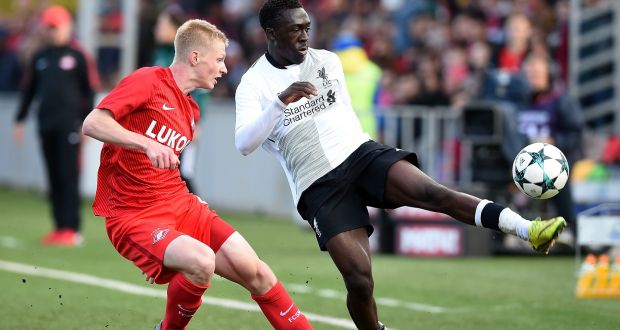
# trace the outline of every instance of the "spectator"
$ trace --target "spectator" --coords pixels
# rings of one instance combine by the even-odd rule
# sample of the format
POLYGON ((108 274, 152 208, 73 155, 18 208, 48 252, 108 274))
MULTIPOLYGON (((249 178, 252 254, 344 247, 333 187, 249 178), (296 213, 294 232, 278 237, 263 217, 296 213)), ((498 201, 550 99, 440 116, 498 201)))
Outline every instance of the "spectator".
POLYGON ((505 24, 505 43, 498 47, 493 57, 493 60, 496 68, 510 72, 515 72, 520 70, 522 62, 531 50, 532 26, 530 20, 525 14, 520 13, 516 13, 509 16, 505 24))
POLYGON ((359 38, 352 34, 344 32, 337 37, 332 45, 332 49, 341 59, 345 76, 345 80, 351 99, 352 106, 362 126, 362 130, 368 134, 371 138, 376 140, 378 135, 378 128, 377 119, 374 111, 375 97, 381 76, 381 70, 376 64, 369 60, 365 51, 359 38))
POLYGON ((459 91, 463 89, 468 79, 470 74, 465 51, 460 47, 451 47, 444 52, 442 60, 443 60, 442 71, 442 90, 449 96, 453 96, 459 91))
POLYGON ((152 34, 154 35, 156 46, 152 56, 151 65, 158 66, 163 66, 167 67, 171 64, 174 57, 174 41, 177 29, 186 21, 186 16, 181 7, 177 5, 172 5, 163 10, 157 17, 156 23, 153 29, 152 34))
MULTIPOLYGON (((528 137, 529 143, 540 142, 552 144, 562 150, 571 165, 582 157, 581 142, 582 118, 581 112, 570 96, 561 89, 554 87, 554 80, 553 67, 549 58, 544 55, 534 54, 526 58, 524 62, 524 71, 531 89, 530 104, 518 111, 517 120, 519 131, 528 137)), ((562 191, 549 201, 555 206, 557 212, 569 222, 572 228, 576 228, 576 217, 574 204, 571 194, 571 185, 569 181, 562 191)))
POLYGON ((449 96, 445 92, 442 85, 442 79, 440 71, 440 64, 436 54, 427 53, 422 56, 417 71, 420 78, 420 88, 421 86, 420 94, 411 103, 418 105, 435 106, 448 105, 450 102, 449 96))
MULTIPOLYGON (((488 43, 493 46, 491 60, 495 67, 514 72, 518 70, 524 57, 531 51, 544 52, 552 46, 553 57, 559 61, 562 78, 566 82, 567 49, 566 44, 567 19, 566 0, 550 2, 540 0, 526 1, 488 0, 460 1, 430 1, 426 0, 406 1, 383 0, 371 1, 348 0, 331 1, 306 1, 312 13, 311 47, 330 48, 334 36, 344 30, 351 31, 360 39, 369 58, 383 70, 391 70, 398 76, 410 73, 418 75, 424 90, 421 95, 426 94, 428 80, 419 62, 428 53, 441 55, 438 63, 449 62, 454 59, 461 63, 459 52, 469 53, 473 44, 488 43), (447 53, 451 59, 442 58, 447 53)), ((151 65, 150 56, 153 52, 152 27, 154 23, 154 14, 162 4, 181 7, 188 18, 207 18, 219 24, 226 33, 237 42, 239 47, 231 43, 231 55, 238 55, 234 62, 240 64, 240 71, 265 53, 264 37, 254 14, 264 1, 260 0, 244 1, 235 0, 213 1, 142 1, 140 5, 141 33, 138 60, 139 65, 151 65)), ((104 0, 100 7, 100 33, 107 34, 100 40, 115 40, 122 29, 120 2, 116 0, 104 0)), ((117 73, 119 58, 118 47, 110 47, 108 41, 98 49, 100 71, 104 72, 108 87, 114 85, 118 81, 117 73)), ((459 82, 438 87, 438 91, 445 95, 447 104, 457 106, 462 103, 468 94, 465 87, 459 82)), ((238 81, 232 74, 225 84, 221 84, 210 94, 218 98, 231 98, 238 81)), ((460 80, 466 77, 461 64, 450 68, 438 67, 439 72, 453 77, 450 70, 456 70, 460 80)))
POLYGON ((14 128, 14 136, 17 143, 21 144, 24 138, 23 125, 34 97, 41 99, 38 114, 38 130, 46 166, 49 185, 49 198, 51 202, 54 222, 54 230, 42 238, 41 242, 45 245, 60 245, 75 246, 81 244, 80 225, 80 199, 78 189, 79 170, 78 166, 81 137, 81 126, 84 118, 92 108, 94 90, 99 86, 98 77, 89 58, 71 38, 72 26, 71 16, 67 10, 60 6, 50 6, 41 14, 41 24, 45 30, 46 46, 35 54, 27 69, 28 74, 18 111, 14 128))
POLYGON ((483 81, 488 72, 490 65, 491 48, 487 42, 481 41, 477 41, 470 45, 467 51, 466 56, 467 74, 459 89, 457 91, 456 95, 453 95, 452 106, 459 108, 467 103, 481 94, 483 81))

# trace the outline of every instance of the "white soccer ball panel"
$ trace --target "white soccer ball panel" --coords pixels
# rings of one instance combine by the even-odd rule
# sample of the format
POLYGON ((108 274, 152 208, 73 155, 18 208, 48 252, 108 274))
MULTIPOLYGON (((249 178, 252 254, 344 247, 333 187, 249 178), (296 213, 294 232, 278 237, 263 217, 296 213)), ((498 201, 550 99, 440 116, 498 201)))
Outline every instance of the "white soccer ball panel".
POLYGON ((552 179, 556 178, 562 172, 562 168, 560 162, 559 162, 555 159, 548 159, 544 160, 544 173, 546 173, 549 178, 552 179))
POLYGON ((524 175, 524 179, 532 183, 539 183, 543 182, 543 169, 537 164, 533 164, 531 165, 525 169, 524 175))
POLYGON ((538 198, 542 193, 542 187, 539 186, 535 184, 529 183, 524 183, 523 185, 523 189, 522 191, 529 196, 534 198, 538 198))
POLYGON ((520 153, 515 159, 513 166, 516 171, 522 171, 529 165, 532 160, 532 156, 529 153, 525 152, 524 153, 520 153))
POLYGON ((565 158, 562 152, 556 147, 552 145, 548 144, 546 144, 544 148, 544 152, 545 156, 546 156, 557 159, 565 159, 565 158))
POLYGON ((549 190, 548 190, 544 193, 538 197, 536 198, 541 199, 547 199, 552 197, 558 194, 559 192, 559 190, 551 189, 549 190))
POLYGON ((533 143, 523 148, 522 151, 525 151, 533 153, 539 152, 540 150, 544 148, 545 144, 543 143, 533 143))
POLYGON ((563 189, 566 184, 568 180, 568 174, 567 172, 563 172, 555 179, 554 184, 555 188, 559 190, 563 189))

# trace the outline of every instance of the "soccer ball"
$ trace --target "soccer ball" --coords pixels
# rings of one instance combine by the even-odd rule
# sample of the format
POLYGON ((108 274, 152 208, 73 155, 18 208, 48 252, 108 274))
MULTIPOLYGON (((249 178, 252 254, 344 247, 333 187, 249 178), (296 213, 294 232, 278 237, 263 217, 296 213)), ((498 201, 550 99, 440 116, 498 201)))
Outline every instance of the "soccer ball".
POLYGON ((533 198, 538 199, 547 199, 556 195, 565 185, 569 176, 569 168, 568 163, 563 153, 556 147, 550 144, 544 143, 534 143, 527 146, 520 151, 515 158, 512 168, 512 173, 514 181, 520 191, 533 198))

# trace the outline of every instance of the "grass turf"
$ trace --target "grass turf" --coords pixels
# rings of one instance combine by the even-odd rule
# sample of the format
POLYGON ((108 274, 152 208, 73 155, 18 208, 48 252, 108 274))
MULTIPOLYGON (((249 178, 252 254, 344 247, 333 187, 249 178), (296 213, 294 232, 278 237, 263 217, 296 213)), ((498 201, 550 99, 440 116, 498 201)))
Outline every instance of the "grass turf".
MULTIPOLYGON (((573 329, 619 329, 620 300, 583 300, 574 297, 574 259, 570 257, 504 257, 449 259, 413 258, 377 255, 373 257, 375 291, 381 320, 391 328, 400 329, 573 329), (442 308, 438 314, 423 310, 428 306, 442 308)), ((134 295, 94 286, 0 270, 2 301, 0 311, 1 329, 149 329, 162 318, 165 301, 161 298, 134 295)), ((2 188, 0 196, 0 260, 87 274, 162 290, 166 287, 146 285, 139 270, 116 254, 106 236, 102 219, 93 217, 88 202, 83 203, 83 232, 87 242, 81 248, 41 247, 37 240, 51 228, 48 203, 41 195, 2 188)), ((221 212, 221 216, 231 223, 253 246, 261 258, 267 262, 290 291, 302 311, 348 320, 348 314, 344 302, 344 287, 340 276, 326 253, 318 252, 312 232, 301 230, 290 221, 260 216, 221 212)), ((199 310, 191 324, 191 328, 230 329, 270 329, 261 313, 208 305, 199 310)), ((246 291, 234 284, 218 279, 207 292, 208 296, 253 303, 246 291)), ((313 322, 315 329, 339 329, 324 323, 313 322)))

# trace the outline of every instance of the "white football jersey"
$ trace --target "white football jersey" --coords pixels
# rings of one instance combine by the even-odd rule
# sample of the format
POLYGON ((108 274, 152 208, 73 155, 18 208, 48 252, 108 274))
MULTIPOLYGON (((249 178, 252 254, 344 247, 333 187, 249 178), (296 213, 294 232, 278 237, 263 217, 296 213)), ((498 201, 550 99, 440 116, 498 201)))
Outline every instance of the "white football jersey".
POLYGON ((341 62, 337 55, 329 51, 310 48, 304 60, 301 64, 277 68, 263 55, 257 61, 244 75, 236 91, 236 130, 254 121, 265 111, 276 103, 280 104, 282 114, 275 118, 275 125, 262 144, 263 148, 274 154, 281 164, 287 176, 295 204, 299 201, 300 195, 315 181, 339 165, 362 144, 371 138, 361 130, 361 126, 352 108, 350 98, 346 86, 341 62), (297 81, 308 81, 318 89, 318 95, 309 99, 303 98, 284 107, 277 95, 297 81))

